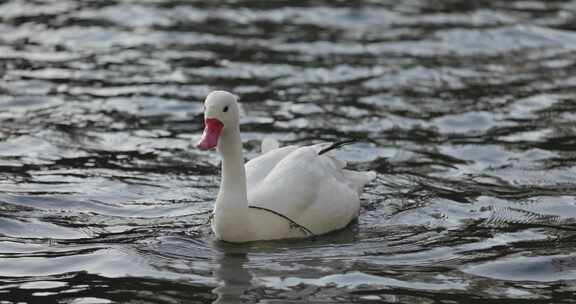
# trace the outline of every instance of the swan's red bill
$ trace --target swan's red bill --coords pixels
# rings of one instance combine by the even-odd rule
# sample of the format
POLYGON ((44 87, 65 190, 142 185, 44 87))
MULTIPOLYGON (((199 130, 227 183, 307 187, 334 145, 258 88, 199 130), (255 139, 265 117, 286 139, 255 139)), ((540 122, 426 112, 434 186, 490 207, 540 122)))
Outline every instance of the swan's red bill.
POLYGON ((224 126, 222 122, 217 119, 213 118, 205 119, 205 128, 201 138, 198 144, 197 143, 197 148, 204 150, 209 150, 214 148, 218 145, 218 141, 222 130, 224 126))

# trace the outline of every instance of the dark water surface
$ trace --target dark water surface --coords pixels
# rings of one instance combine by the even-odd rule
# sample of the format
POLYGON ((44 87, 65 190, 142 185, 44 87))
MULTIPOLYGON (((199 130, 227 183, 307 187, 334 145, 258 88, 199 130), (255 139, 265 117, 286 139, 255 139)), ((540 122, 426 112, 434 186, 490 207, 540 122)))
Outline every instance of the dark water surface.
POLYGON ((138 1, 0 0, 0 302, 56 303, 297 303, 305 300, 320 303, 576 303, 576 1, 265 1, 224 2, 161 0, 138 1), (233 245, 216 242, 206 223, 219 183, 219 156, 192 149, 202 130, 201 101, 213 89, 228 89, 240 95, 246 112, 242 128, 248 158, 258 155, 260 139, 271 135, 285 144, 302 144, 355 137, 366 141, 339 152, 356 168, 376 170, 379 177, 365 189, 360 220, 349 229, 314 240, 233 245))

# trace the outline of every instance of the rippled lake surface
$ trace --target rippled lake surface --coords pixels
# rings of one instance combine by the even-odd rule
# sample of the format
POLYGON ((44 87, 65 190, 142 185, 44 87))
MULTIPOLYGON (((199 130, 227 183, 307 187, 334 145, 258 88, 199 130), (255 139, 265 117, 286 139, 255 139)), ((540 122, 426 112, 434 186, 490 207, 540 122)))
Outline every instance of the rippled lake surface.
POLYGON ((0 302, 58 303, 344 303, 575 303, 576 287, 576 1, 220 1, 61 1, 3 0, 0 9, 0 302), (365 189, 359 220, 345 230, 315 239, 233 245, 215 241, 207 223, 219 184, 219 156, 193 149, 202 129, 201 101, 212 89, 226 89, 240 95, 246 113, 241 126, 248 159, 259 154, 260 140, 270 135, 285 144, 301 144, 357 138, 363 141, 338 152, 357 169, 378 171, 378 178, 365 189))

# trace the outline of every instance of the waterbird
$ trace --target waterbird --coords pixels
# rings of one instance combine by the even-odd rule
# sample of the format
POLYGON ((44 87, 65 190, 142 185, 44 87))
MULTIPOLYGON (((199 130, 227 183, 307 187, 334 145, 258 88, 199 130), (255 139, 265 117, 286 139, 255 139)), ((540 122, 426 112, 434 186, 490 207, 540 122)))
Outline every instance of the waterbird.
POLYGON ((212 91, 204 100, 204 131, 196 147, 201 150, 210 150, 216 148, 222 158, 221 182, 212 216, 212 229, 217 239, 229 242, 238 243, 254 241, 313 237, 343 228, 358 217, 360 206, 360 196, 364 186, 376 177, 376 172, 361 172, 345 169, 346 162, 335 157, 329 153, 351 142, 345 141, 330 144, 324 143, 306 146, 292 145, 281 147, 276 140, 269 138, 262 141, 262 154, 244 164, 243 148, 240 133, 240 108, 237 96, 226 91, 212 91))

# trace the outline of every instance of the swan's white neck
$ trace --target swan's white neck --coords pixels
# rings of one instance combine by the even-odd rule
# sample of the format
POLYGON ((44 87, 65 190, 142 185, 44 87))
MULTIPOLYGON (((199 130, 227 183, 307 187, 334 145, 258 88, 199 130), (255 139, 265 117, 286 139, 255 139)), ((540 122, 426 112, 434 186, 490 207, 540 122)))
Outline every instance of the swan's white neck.
POLYGON ((219 140, 218 150, 222 156, 222 176, 220 188, 216 202, 214 218, 214 229, 217 235, 222 239, 227 240, 236 239, 248 236, 250 228, 248 216, 249 212, 247 194, 246 176, 239 127, 223 131, 219 140))

